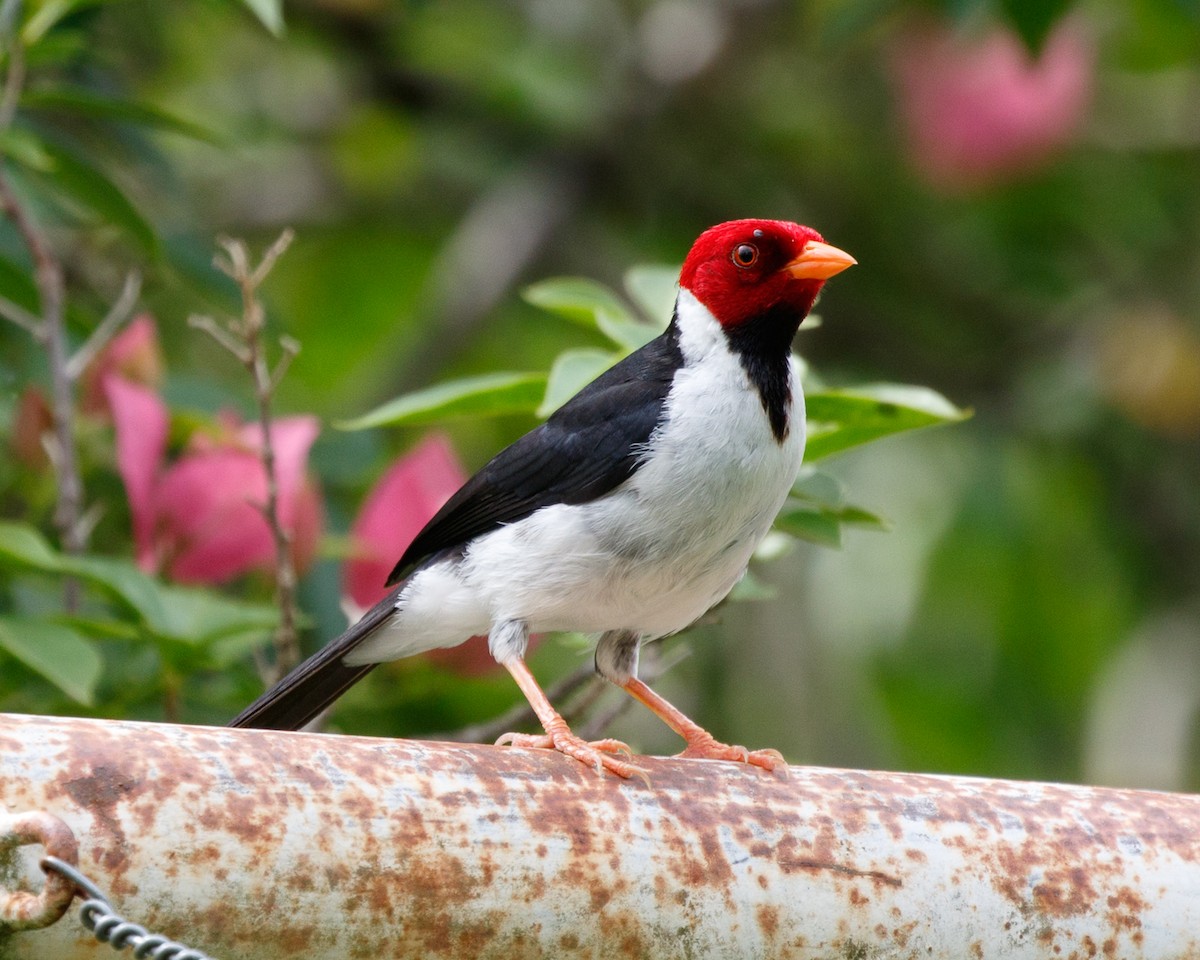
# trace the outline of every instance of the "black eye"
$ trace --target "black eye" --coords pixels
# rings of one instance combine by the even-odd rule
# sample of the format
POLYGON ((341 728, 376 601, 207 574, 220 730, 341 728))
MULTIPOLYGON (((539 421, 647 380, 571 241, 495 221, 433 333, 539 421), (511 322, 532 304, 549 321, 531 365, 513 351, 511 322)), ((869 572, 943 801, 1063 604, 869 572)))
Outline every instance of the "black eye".
POLYGON ((753 265, 757 261, 759 254, 757 247, 748 243, 744 243, 736 246, 732 252, 732 258, 736 264, 742 267, 748 267, 753 265))

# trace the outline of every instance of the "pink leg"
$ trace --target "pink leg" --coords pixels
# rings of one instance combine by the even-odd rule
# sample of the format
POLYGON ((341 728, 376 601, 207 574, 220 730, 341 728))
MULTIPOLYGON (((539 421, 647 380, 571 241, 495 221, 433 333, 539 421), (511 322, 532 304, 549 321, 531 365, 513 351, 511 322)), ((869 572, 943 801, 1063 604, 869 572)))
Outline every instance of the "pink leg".
POLYGON ((766 749, 751 751, 744 747, 727 745, 716 741, 710 734, 640 680, 635 677, 626 681, 622 686, 627 692, 646 706, 684 739, 687 745, 679 757, 724 760, 743 762, 771 771, 779 768, 786 774, 787 764, 782 754, 773 749, 766 749))
POLYGON ((649 787, 649 777, 642 768, 613 756, 614 752, 632 755, 630 748, 620 741, 610 739, 588 742, 572 733, 564 719, 552 706, 526 664, 521 659, 511 659, 503 663, 517 683, 546 731, 545 735, 536 735, 512 733, 505 734, 496 741, 498 745, 511 745, 520 747, 554 749, 576 759, 599 772, 606 770, 625 779, 635 776, 643 779, 649 787))

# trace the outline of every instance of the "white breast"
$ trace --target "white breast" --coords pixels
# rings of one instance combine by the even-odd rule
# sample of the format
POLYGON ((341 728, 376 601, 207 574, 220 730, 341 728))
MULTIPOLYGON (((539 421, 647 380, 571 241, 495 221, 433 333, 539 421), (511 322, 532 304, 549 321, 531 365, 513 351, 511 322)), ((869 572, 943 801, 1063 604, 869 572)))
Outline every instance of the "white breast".
POLYGON ((761 400, 713 317, 685 290, 679 300, 680 344, 686 363, 674 379, 664 420, 646 445, 645 461, 628 482, 590 504, 551 506, 479 538, 460 560, 439 562, 415 575, 400 600, 396 620, 353 653, 355 663, 374 662, 459 643, 503 620, 527 621, 533 631, 572 630, 590 633, 622 628, 657 637, 684 628, 726 595, 741 576, 752 553, 770 527, 799 471, 804 445, 804 406, 793 363, 791 428, 782 443, 773 436, 761 400))

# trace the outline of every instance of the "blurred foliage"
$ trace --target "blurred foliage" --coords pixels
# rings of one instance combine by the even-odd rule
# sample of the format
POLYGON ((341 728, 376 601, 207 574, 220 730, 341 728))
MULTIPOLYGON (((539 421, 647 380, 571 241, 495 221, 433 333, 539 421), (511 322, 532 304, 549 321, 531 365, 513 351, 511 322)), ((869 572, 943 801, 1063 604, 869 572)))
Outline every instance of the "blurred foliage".
MULTIPOLYGON (((315 412, 328 423, 391 419, 388 429, 324 430, 311 454, 327 506, 326 556, 301 583, 309 649, 341 628, 337 555, 364 492, 394 456, 414 445, 451 382, 496 389, 500 370, 511 402, 502 417, 461 416, 444 424, 467 465, 477 466, 642 334, 627 313, 661 316, 661 270, 625 276, 630 263, 677 263, 698 231, 723 219, 760 214, 808 222, 860 260, 822 299, 823 323, 796 341, 812 369, 810 418, 890 400, 847 387, 866 382, 922 383, 977 413, 966 425, 840 454, 803 479, 783 526, 840 550, 778 542, 749 594, 774 594, 770 602, 730 605, 686 638, 693 655, 659 685, 723 738, 781 748, 791 760, 1200 788, 1200 298, 1200 9, 1190 0, 813 0, 804 4, 763 0, 451 0, 442 4, 377 0, 43 2, 0 3, 0 20, 21 25, 25 93, 0 143, 12 184, 48 227, 69 279, 68 327, 77 343, 97 325, 128 267, 139 266, 171 370, 163 386, 175 431, 229 406, 249 414, 253 392, 215 346, 185 327, 189 313, 235 311, 237 292, 209 267, 213 234, 246 236, 260 246, 291 224, 299 237, 264 289, 272 322, 304 344, 277 397, 281 412, 315 412), (1018 77, 995 101, 1031 145, 1020 166, 995 160, 956 182, 927 164, 899 65, 932 23, 964 43, 1002 28, 1020 38, 1032 65, 1071 55, 1089 93, 1075 120, 1037 112, 1055 97, 1053 70, 1018 77)), ((225 645, 198 642, 197 628, 159 623, 142 602, 168 603, 186 620, 187 602, 125 560, 84 572, 44 543, 4 566, 0 589, 0 709, 45 712, 93 709, 106 715, 220 722, 260 687, 238 628, 225 645), (52 617, 66 572, 84 578, 88 601, 76 619, 52 617), (67 660, 72 667, 61 692, 42 675, 67 660), (140 601, 113 583, 136 575, 140 601)), ((456 676, 419 659, 382 668, 349 694, 335 721, 345 729, 398 735, 450 730, 490 717, 514 698, 505 678, 456 676)), ((88 500, 104 507, 91 541, 104 557, 129 556, 129 518, 104 422, 80 421, 88 500)), ((54 488, 43 469, 0 458, 0 516, 48 531, 54 488)), ((15 326, 0 323, 0 425, 14 425, 23 386, 48 377, 42 352, 15 326)), ((38 305, 27 253, 7 221, 0 228, 0 295, 32 311, 38 305)), ((217 621, 262 630, 268 586, 252 577, 227 590, 217 621)), ((673 738, 631 711, 613 732, 650 751, 674 750, 673 738)), ((575 645, 544 642, 532 662, 547 680, 587 661, 575 645)))

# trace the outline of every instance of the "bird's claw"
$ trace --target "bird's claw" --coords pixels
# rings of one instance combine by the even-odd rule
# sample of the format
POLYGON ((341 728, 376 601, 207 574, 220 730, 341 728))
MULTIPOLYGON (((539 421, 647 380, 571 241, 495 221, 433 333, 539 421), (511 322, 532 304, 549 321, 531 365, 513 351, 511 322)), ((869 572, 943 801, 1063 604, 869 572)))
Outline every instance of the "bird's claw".
POLYGON ((769 748, 750 751, 743 746, 723 744, 710 737, 691 739, 687 747, 677 756, 681 758, 694 759, 707 759, 740 762, 759 767, 769 772, 779 771, 786 778, 788 768, 786 760, 778 750, 769 748))
POLYGON ((567 729, 542 734, 506 733, 495 741, 498 746, 509 745, 524 748, 553 749, 573 758, 601 773, 606 770, 624 779, 637 777, 650 787, 650 779, 645 769, 619 759, 612 754, 634 755, 632 749, 623 742, 612 738, 593 741, 585 741, 567 729))

